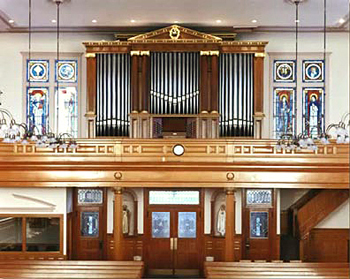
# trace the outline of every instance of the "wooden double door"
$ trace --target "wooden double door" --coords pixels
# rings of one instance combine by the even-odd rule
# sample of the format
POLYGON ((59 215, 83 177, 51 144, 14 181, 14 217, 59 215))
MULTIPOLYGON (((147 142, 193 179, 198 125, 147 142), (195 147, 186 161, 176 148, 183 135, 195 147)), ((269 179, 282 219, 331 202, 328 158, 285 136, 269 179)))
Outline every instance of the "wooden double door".
POLYGON ((175 206, 170 206, 165 205, 161 206, 152 206, 148 208, 147 213, 146 225, 147 249, 146 259, 147 271, 148 275, 199 275, 201 267, 201 261, 202 251, 201 238, 203 234, 202 215, 200 206, 181 205, 175 206))

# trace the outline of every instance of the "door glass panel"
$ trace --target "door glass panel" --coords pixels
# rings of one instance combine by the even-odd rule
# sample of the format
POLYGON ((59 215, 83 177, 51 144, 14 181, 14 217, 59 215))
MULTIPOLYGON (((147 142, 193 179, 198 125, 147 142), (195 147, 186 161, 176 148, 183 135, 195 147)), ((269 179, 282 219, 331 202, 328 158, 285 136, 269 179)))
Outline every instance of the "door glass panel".
POLYGON ((6 217, 0 217, 0 250, 1 252, 6 251, 22 251, 22 218, 6 217))
POLYGON ((152 212, 152 238, 169 238, 170 236, 170 212, 152 212))
POLYGON ((98 237, 99 235, 99 212, 82 212, 81 217, 81 235, 87 237, 98 237))
POLYGON ((250 237, 253 238, 268 238, 268 212, 259 212, 253 211, 251 212, 250 213, 250 237))
POLYGON ((197 205, 201 202, 200 201, 199 191, 150 191, 149 194, 149 204, 174 204, 193 205, 197 205))
POLYGON ((178 237, 181 238, 196 238, 196 212, 178 212, 178 237))

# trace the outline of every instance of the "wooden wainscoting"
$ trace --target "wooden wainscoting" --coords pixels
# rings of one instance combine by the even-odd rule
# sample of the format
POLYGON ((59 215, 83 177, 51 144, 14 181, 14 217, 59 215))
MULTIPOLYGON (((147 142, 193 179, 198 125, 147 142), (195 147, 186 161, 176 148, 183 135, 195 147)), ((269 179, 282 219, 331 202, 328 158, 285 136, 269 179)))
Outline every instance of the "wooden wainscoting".
MULTIPOLYGON (((134 256, 141 256, 143 261, 143 235, 141 235, 134 237, 130 237, 124 238, 123 247, 123 252, 124 260, 130 261, 134 261, 134 256)), ((113 234, 107 234, 107 241, 108 245, 107 250, 107 260, 114 260, 114 243, 113 234)))
POLYGON ((4 253, 0 253, 0 260, 67 260, 67 256, 60 253, 55 253, 35 252, 20 253, 12 252, 2 252, 4 253))
MULTIPOLYGON (((214 261, 217 262, 221 261, 225 261, 225 249, 224 251, 225 243, 225 238, 220 237, 216 237, 209 235, 205 235, 204 239, 205 241, 205 250, 204 261, 206 257, 214 257, 214 261)), ((235 260, 238 261, 242 259, 242 235, 238 234, 235 237, 234 246, 235 260)))
POLYGON ((312 229, 310 235, 309 240, 308 255, 307 260, 313 262, 349 262, 349 229, 312 229))

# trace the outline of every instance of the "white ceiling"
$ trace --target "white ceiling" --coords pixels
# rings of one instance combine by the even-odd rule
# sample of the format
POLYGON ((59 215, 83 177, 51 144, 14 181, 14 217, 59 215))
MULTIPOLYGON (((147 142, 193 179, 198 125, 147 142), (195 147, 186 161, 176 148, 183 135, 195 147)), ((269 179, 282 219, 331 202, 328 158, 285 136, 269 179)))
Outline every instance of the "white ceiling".
MULTIPOLYGON (((228 27, 237 26, 281 27, 294 27, 295 7, 284 0, 66 0, 61 6, 61 26, 74 28, 79 27, 87 28, 96 27, 125 27, 173 24, 176 20, 180 25, 228 27), (92 23, 93 19, 97 19, 98 23, 92 23), (251 23, 253 19, 257 19, 257 23, 251 23), (215 21, 222 20, 221 24, 215 21), (129 22, 133 19, 134 23, 129 22)), ((0 14, 4 22, 10 19, 15 21, 13 28, 26 28, 28 24, 28 0, 0 0, 0 14)), ((323 0, 308 0, 300 5, 300 27, 321 27, 323 23, 323 0)), ((51 20, 56 18, 56 7, 52 0, 32 0, 32 15, 34 27, 55 27, 51 20)), ((340 18, 348 17, 349 0, 328 0, 328 26, 337 26, 340 18)))

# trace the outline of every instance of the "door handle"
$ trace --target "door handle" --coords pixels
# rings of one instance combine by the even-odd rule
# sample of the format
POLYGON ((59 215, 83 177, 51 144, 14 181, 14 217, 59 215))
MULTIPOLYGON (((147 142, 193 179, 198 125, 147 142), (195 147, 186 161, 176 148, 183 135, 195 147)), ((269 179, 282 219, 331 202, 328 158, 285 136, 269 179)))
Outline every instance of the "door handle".
POLYGON ((174 250, 177 250, 178 244, 178 238, 174 238, 174 250))
POLYGON ((170 249, 171 251, 174 250, 174 239, 172 238, 170 238, 170 249))
POLYGON ((250 243, 248 241, 245 245, 246 249, 250 249, 250 243))

